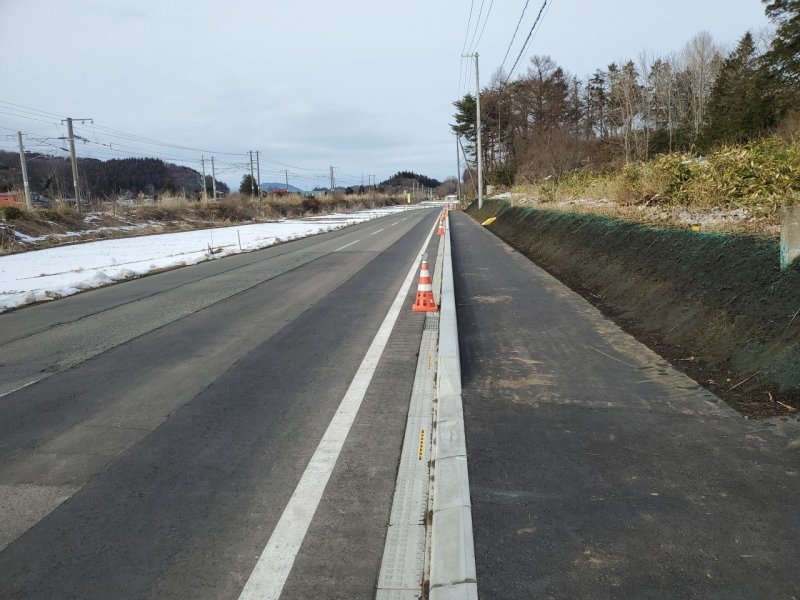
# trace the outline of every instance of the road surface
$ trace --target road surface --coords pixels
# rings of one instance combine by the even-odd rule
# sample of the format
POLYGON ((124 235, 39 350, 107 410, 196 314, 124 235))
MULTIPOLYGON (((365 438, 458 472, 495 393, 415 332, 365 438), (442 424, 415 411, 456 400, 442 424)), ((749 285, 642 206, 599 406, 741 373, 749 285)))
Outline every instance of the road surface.
POLYGON ((463 394, 478 587, 482 599, 579 598, 700 598, 785 599, 800 598, 795 555, 800 545, 800 522, 795 509, 800 493, 800 444, 774 434, 764 423, 749 422, 605 318, 591 305, 463 214, 451 213, 454 273, 462 367, 463 394))
MULTIPOLYGON (((0 315, 0 507, 0 597, 37 599, 238 598, 400 287, 435 222, 435 211, 417 210, 256 252, 188 267, 0 315)), ((424 317, 404 309, 395 325, 285 585, 281 598, 368 598, 374 596, 424 317)), ((410 309, 415 285, 404 299, 410 309)))

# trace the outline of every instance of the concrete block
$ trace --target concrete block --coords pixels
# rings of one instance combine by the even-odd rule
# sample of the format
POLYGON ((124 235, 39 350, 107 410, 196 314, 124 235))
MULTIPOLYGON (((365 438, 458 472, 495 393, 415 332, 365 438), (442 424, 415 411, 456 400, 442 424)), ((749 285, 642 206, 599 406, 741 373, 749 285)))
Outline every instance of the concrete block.
POLYGON ((780 253, 780 265, 781 269, 787 269, 800 255, 800 206, 792 206, 783 208, 782 215, 780 253))
POLYGON ((444 510, 461 507, 471 508, 467 462, 466 457, 457 456, 438 460, 436 464, 436 476, 434 481, 433 508, 434 513, 444 510))
POLYGON ((476 576, 471 514, 470 507, 458 507, 434 512, 432 527, 432 538, 430 583, 430 588, 466 583, 475 582, 476 576))
POLYGON ((455 394, 450 394, 448 395, 438 394, 437 419, 441 421, 446 421, 463 420, 463 408, 461 395, 455 394))
POLYGON ((434 588, 429 591, 429 600, 478 600, 477 583, 463 583, 461 584, 434 588))
POLYGON ((436 461, 457 456, 466 457, 466 451, 463 420, 459 420, 445 421, 439 420, 437 426, 436 455, 436 461))

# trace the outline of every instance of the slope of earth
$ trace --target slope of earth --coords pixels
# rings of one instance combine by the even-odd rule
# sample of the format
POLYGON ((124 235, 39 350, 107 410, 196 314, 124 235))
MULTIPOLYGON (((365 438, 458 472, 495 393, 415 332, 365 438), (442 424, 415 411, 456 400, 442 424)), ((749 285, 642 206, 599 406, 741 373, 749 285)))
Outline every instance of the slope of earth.
POLYGON ((663 229, 599 216, 510 207, 507 203, 488 201, 480 212, 474 203, 467 212, 480 223, 491 216, 497 217, 488 229, 587 298, 626 329, 745 415, 754 417, 793 414, 800 405, 800 264, 780 271, 778 242, 761 236, 699 233, 685 230, 663 229))

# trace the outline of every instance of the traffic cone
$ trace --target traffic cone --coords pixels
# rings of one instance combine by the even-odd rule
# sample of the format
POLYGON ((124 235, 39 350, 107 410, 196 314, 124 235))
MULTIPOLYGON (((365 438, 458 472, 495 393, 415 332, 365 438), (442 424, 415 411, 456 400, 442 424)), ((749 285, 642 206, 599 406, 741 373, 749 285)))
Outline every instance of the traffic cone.
POLYGON ((445 234, 444 213, 441 214, 439 221, 439 226, 437 230, 437 235, 442 236, 446 235, 445 234))
POLYGON ((428 267, 427 259, 423 258, 421 262, 419 281, 415 302, 412 308, 412 312, 438 312, 439 309, 435 303, 432 292, 431 276, 428 267))

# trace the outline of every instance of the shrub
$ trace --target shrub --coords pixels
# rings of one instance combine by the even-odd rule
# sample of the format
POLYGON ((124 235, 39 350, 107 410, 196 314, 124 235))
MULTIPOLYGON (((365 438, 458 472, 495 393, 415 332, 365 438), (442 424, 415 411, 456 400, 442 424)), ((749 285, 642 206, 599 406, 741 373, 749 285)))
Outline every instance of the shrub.
POLYGON ((80 217, 76 211, 69 207, 60 206, 57 208, 50 208, 42 209, 37 211, 37 216, 42 219, 58 223, 73 224, 80 222, 80 217))
POLYGON ((7 220, 14 220, 23 217, 24 213, 21 209, 15 206, 6 206, 2 207, 4 218, 7 220))
POLYGON ((304 212, 319 213, 321 209, 322 203, 318 198, 314 197, 307 197, 302 200, 301 205, 304 212))

